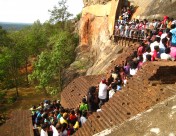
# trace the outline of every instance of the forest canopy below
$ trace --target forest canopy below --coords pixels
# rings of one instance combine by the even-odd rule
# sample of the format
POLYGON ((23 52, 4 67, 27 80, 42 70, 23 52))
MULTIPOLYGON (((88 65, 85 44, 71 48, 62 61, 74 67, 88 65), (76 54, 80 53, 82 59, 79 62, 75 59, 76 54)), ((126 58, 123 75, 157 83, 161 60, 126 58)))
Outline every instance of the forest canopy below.
POLYGON ((17 31, 7 31, 0 27, 0 88, 1 90, 13 88, 16 88, 16 95, 18 98, 18 88, 22 86, 29 86, 34 85, 38 91, 40 90, 47 94, 55 94, 62 90, 62 79, 63 71, 74 61, 75 57, 75 49, 78 44, 79 40, 78 35, 74 31, 75 21, 69 19, 72 15, 67 11, 66 0, 62 0, 58 3, 58 7, 54 7, 50 12, 51 16, 49 21, 42 24, 39 20, 35 22, 31 25, 17 31))

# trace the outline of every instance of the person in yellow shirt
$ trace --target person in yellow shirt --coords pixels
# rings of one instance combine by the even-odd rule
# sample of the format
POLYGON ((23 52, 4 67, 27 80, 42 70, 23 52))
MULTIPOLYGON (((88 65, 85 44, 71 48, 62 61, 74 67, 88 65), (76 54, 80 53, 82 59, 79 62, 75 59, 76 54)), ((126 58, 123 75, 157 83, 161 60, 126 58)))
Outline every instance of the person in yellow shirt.
POLYGON ((67 120, 68 116, 67 112, 66 114, 65 112, 62 117, 60 119, 60 124, 64 124, 64 123, 68 124, 67 120))

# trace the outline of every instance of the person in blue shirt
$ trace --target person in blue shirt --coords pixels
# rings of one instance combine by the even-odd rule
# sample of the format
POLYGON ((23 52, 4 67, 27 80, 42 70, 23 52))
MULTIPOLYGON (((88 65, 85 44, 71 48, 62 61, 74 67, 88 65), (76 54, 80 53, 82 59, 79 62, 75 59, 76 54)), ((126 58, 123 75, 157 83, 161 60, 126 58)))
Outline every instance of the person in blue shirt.
POLYGON ((176 47, 176 28, 174 23, 171 27, 172 29, 170 31, 172 34, 171 46, 172 46, 176 47))

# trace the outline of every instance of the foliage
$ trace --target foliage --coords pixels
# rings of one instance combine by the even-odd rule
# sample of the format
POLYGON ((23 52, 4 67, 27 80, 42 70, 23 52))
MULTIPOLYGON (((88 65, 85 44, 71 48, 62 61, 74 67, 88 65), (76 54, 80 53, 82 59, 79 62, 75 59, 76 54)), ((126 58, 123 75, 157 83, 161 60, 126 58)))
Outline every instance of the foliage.
POLYGON ((82 15, 82 13, 80 13, 76 15, 76 19, 79 20, 81 19, 82 15))
POLYGON ((3 27, 1 25, 0 28, 0 47, 3 46, 4 46, 8 43, 9 39, 7 35, 7 32, 1 28, 3 27))
MULTIPOLYGON (((73 22, 69 19, 72 15, 67 11, 66 0, 62 0, 58 2, 58 7, 55 6, 53 10, 49 11, 51 13, 51 17, 50 21, 53 23, 47 22, 43 24, 38 20, 32 25, 17 31, 7 31, 3 30, 0 26, 0 89, 9 89, 15 87, 16 89, 16 96, 18 96, 18 87, 23 84, 28 83, 28 76, 30 77, 30 81, 35 84, 37 89, 42 90, 47 93, 54 94, 62 90, 62 74, 65 69, 74 61, 75 55, 75 48, 79 41, 79 36, 73 32, 74 28, 73 22), (32 65, 33 73, 29 76, 28 73, 28 64, 32 65), (33 62, 32 58, 35 58, 36 62, 33 62), (22 74, 22 70, 25 75, 22 74)), ((14 100, 12 97, 9 101, 9 103, 14 100)))
POLYGON ((5 92, 0 92, 0 100, 2 100, 6 94, 5 92))
POLYGON ((7 88, 8 88, 9 85, 12 86, 9 84, 5 84, 11 80, 7 79, 10 78, 10 72, 9 65, 8 64, 12 61, 12 57, 10 53, 7 51, 3 51, 0 55, 0 80, 1 84, 0 85, 2 89, 7 88))
POLYGON ((30 77, 31 80, 33 80, 38 83, 37 88, 46 92, 47 93, 54 94, 59 91, 61 90, 62 82, 61 76, 62 74, 62 70, 70 64, 74 59, 74 51, 77 43, 75 43, 75 36, 74 36, 70 33, 66 31, 63 31, 56 35, 50 38, 50 43, 54 43, 53 47, 51 51, 44 51, 39 55, 38 60, 35 64, 35 69, 31 76, 30 77))
POLYGON ((13 97, 9 97, 7 100, 8 105, 9 104, 13 104, 16 100, 16 97, 14 95, 13 97))
POLYGON ((60 0, 58 3, 58 7, 56 6, 53 7, 53 10, 49 10, 50 14, 51 14, 50 19, 50 20, 52 23, 63 22, 63 23, 67 21, 71 16, 74 16, 72 14, 67 11, 68 10, 68 6, 66 5, 67 1, 68 0, 60 0))

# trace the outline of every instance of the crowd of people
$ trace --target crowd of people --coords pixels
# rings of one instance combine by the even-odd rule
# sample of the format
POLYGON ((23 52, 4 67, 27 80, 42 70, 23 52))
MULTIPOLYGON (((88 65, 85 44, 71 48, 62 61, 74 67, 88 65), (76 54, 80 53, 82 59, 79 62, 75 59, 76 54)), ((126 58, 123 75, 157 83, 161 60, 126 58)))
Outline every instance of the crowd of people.
POLYGON ((119 17, 120 20, 123 20, 127 22, 130 20, 134 11, 134 7, 132 6, 124 6, 121 11, 121 15, 119 17))
POLYGON ((62 107, 59 100, 55 100, 51 102, 50 100, 45 100, 38 105, 39 106, 34 106, 30 109, 32 114, 32 121, 34 128, 34 130, 39 130, 40 128, 40 134, 38 134, 36 133, 39 131, 34 131, 36 134, 36 135, 45 136, 67 136, 72 135, 76 130, 77 132, 78 128, 82 126, 86 121, 90 113, 88 111, 88 106, 85 98, 82 99, 82 104, 76 109, 66 109, 62 107))
MULTIPOLYGON (((134 19, 130 21, 127 21, 124 19, 119 18, 115 26, 115 35, 117 35, 123 37, 136 38, 140 38, 141 41, 143 41, 143 43, 141 43, 140 52, 142 51, 143 52, 147 50, 148 54, 150 54, 152 58, 151 57, 152 60, 161 59, 171 59, 175 60, 176 58, 176 20, 172 19, 174 18, 169 18, 168 16, 164 16, 163 20, 162 21, 155 19, 150 22, 149 21, 145 19, 140 21, 137 18, 136 20, 134 19), (144 46, 148 46, 148 48, 143 48, 144 46), (159 53, 157 56, 157 52, 159 53), (149 49, 150 46, 150 51, 149 49)), ((145 57, 144 55, 143 58, 145 62, 145 57)), ((147 53, 143 54, 145 55, 147 53)))
POLYGON ((50 100, 46 100, 42 102, 37 106, 34 106, 30 109, 32 114, 32 120, 34 129, 41 128, 40 135, 43 136, 66 136, 71 135, 79 129, 86 121, 89 115, 94 112, 101 111, 101 106, 106 102, 113 97, 114 94, 122 89, 126 85, 129 78, 135 75, 145 62, 150 61, 157 61, 161 60, 168 61, 176 61, 176 21, 172 18, 165 16, 162 21, 155 19, 150 22, 145 19, 141 21, 137 19, 130 20, 132 14, 132 10, 129 6, 122 9, 122 14, 119 19, 116 23, 115 28, 115 35, 134 38, 134 37, 139 36, 143 39, 139 44, 139 46, 135 52, 127 57, 126 61, 119 65, 115 66, 108 78, 102 78, 98 86, 91 86, 88 91, 86 97, 82 98, 82 103, 75 109, 66 109, 61 105, 59 100, 55 100, 51 102, 50 100))
POLYGON ((119 19, 116 21, 115 26, 115 35, 119 35, 121 36, 133 38, 136 37, 140 37, 144 39, 145 39, 153 33, 159 33, 159 35, 160 35, 165 32, 166 32, 167 27, 169 29, 173 29, 173 25, 175 24, 176 26, 176 20, 172 19, 174 18, 169 18, 168 16, 164 16, 164 18, 163 20, 153 19, 152 21, 148 21, 147 19, 142 20, 134 19, 130 21, 129 21, 122 16, 119 16, 119 19))

